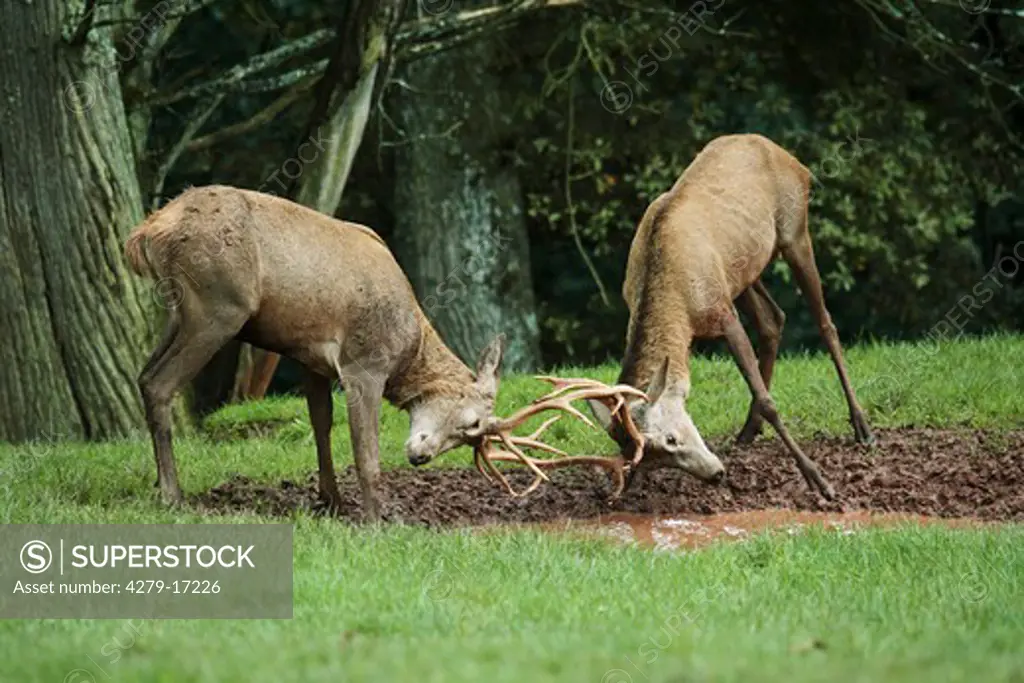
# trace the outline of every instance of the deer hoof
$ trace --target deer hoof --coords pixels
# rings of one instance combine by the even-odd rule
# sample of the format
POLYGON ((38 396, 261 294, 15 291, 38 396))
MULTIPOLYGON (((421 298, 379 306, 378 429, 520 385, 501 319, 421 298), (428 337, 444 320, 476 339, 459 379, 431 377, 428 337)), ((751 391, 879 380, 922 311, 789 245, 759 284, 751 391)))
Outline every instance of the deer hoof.
POLYGON ((750 419, 744 426, 737 436, 736 441, 736 445, 748 445, 754 442, 757 437, 762 434, 763 426, 763 421, 750 419))
POLYGON ((161 490, 161 499, 164 505, 170 507, 179 507, 183 505, 184 500, 180 490, 174 491, 161 490))
POLYGON ((332 491, 328 490, 321 490, 318 497, 318 501, 324 512, 329 515, 336 516, 340 514, 342 506, 340 493, 336 490, 332 491))
POLYGON ((851 418, 851 422, 854 430, 855 438, 856 442, 863 445, 875 445, 876 439, 865 418, 861 413, 851 418))

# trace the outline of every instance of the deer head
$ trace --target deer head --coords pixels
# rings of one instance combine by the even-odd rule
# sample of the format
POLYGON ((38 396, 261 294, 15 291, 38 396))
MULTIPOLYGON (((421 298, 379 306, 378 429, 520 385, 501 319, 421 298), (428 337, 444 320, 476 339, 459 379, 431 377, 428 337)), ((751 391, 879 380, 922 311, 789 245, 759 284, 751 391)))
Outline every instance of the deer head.
MULTIPOLYGON (((720 484, 726 471, 719 458, 708 448, 686 410, 686 401, 690 384, 687 380, 671 382, 668 377, 668 360, 667 356, 645 390, 649 400, 637 399, 628 402, 627 407, 644 440, 644 455, 638 466, 645 470, 667 467, 681 469, 702 480, 720 484)), ((608 407, 599 401, 588 401, 593 415, 622 448, 629 446, 630 440, 619 423, 612 420, 608 407)))
POLYGON ((498 388, 503 349, 504 335, 499 334, 480 354, 473 382, 458 395, 435 394, 415 401, 410 407, 410 435, 405 445, 406 453, 411 464, 419 466, 430 462, 434 457, 455 448, 478 441, 484 428, 493 417, 494 403, 498 388))

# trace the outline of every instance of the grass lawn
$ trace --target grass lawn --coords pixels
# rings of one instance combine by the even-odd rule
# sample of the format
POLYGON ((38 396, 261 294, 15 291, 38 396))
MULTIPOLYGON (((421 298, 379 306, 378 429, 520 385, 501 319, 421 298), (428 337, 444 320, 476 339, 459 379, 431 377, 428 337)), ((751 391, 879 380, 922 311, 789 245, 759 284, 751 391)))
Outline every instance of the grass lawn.
MULTIPOLYGON (((743 544, 719 545, 696 553, 673 555, 527 531, 488 535, 394 527, 371 529, 301 516, 295 519, 294 619, 277 621, 153 620, 0 620, 0 681, 278 682, 283 681, 466 681, 588 681, 604 683, 708 681, 1024 681, 1024 527, 1008 526, 982 531, 906 528, 845 536, 836 532, 762 536, 743 544)), ((860 398, 874 426, 969 426, 998 430, 1024 427, 1024 338, 996 337, 931 347, 870 345, 848 349, 847 359, 860 398)), ((142 437, 109 444, 41 443, 19 447, 0 445, 0 521, 7 523, 183 523, 219 521, 160 508, 152 485, 155 475, 148 439, 142 437)), ((316 467, 303 399, 286 398, 227 408, 206 421, 211 435, 179 436, 175 450, 185 491, 209 489, 236 472, 267 481, 303 477, 316 467), (272 437, 226 439, 251 423, 279 423, 272 437)), ((851 434, 837 379, 827 355, 783 358, 777 369, 772 393, 798 439, 821 433, 851 434)), ((736 433, 745 416, 750 396, 730 359, 696 360, 691 413, 705 436, 715 439, 736 433)), ((382 448, 385 466, 407 466, 401 451, 408 418, 388 407, 383 417, 382 448)), ((531 378, 508 378, 500 390, 499 412, 506 414, 544 390, 531 378)), ((607 451, 607 438, 568 424, 556 426, 551 437, 573 450, 607 451)), ((343 403, 336 397, 335 459, 340 468, 351 462, 343 403)), ((616 367, 559 370, 613 381, 616 367)), ((461 448, 430 467, 464 466, 470 453, 461 448)))

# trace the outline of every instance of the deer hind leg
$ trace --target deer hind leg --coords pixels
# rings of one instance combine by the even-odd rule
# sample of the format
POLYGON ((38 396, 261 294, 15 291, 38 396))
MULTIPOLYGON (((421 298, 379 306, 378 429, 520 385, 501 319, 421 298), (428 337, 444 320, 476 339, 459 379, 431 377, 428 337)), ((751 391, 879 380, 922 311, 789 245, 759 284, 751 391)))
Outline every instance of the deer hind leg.
POLYGON ((759 413, 771 424, 793 456, 799 469, 810 487, 818 491, 828 500, 834 499, 834 490, 822 477, 817 467, 802 451, 792 438, 783 424, 773 401, 759 372, 757 361, 753 347, 738 317, 733 314, 725 321, 724 334, 729 347, 754 397, 759 413))
POLYGON ((305 380, 305 390, 308 408, 316 446, 319 476, 319 493, 321 499, 333 513, 340 508, 341 498, 337 486, 331 450, 331 430, 333 422, 333 402, 331 394, 331 379, 307 369, 305 380))
MULTIPOLYGON (((758 333, 758 342, 757 347, 759 372, 766 388, 770 391, 773 372, 786 315, 771 297, 759 279, 736 299, 736 305, 753 323, 758 333)), ((737 443, 750 444, 763 430, 763 418, 758 409, 756 397, 752 399, 746 423, 737 437, 737 443)))
POLYGON ((146 414, 147 423, 152 439, 157 470, 157 483, 165 502, 171 504, 181 503, 182 497, 173 456, 171 432, 171 402, 178 390, 198 373, 219 349, 240 330, 248 316, 244 311, 223 311, 214 316, 194 315, 182 309, 169 326, 164 338, 147 363, 140 375, 138 382, 146 414))
MULTIPOLYGON (((805 228, 799 236, 791 243, 782 247, 783 256, 790 266, 798 284, 805 296, 837 371, 850 413, 850 419, 857 443, 869 444, 874 442, 874 437, 864 412, 857 400, 846 370, 837 331, 825 306, 820 277, 815 261, 810 237, 805 228)), ((806 215, 804 221, 806 226, 806 215)))
MULTIPOLYGON (((153 368, 168 351, 172 343, 177 336, 180 325, 177 315, 172 311, 160 341, 148 359, 139 376, 138 381, 141 390, 142 382, 143 378, 148 377, 152 372, 153 368)), ((160 462, 158 458, 157 462, 158 470, 157 480, 153 483, 156 489, 161 486, 160 469, 160 462)), ((150 424, 149 419, 149 410, 147 407, 147 423, 150 424)))

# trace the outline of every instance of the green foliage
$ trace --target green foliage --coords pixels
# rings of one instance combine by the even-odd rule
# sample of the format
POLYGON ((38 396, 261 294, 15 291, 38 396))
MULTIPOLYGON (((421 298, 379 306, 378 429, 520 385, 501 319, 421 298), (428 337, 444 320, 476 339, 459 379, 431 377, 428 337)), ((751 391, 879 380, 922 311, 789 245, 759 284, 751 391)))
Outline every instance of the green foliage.
MULTIPOLYGON (((546 364, 600 362, 621 357, 627 318, 620 292, 631 236, 648 203, 672 184, 705 143, 722 134, 759 131, 789 149, 815 173, 810 227, 831 313, 843 338, 919 339, 957 315, 967 332, 1021 328, 1018 312, 1024 304, 1024 265, 1017 260, 1018 274, 982 281, 996 262, 1024 240, 1024 211, 1019 194, 1022 160, 1020 104, 969 66, 1004 70, 1010 83, 1019 68, 1024 21, 937 4, 905 14, 906 24, 885 22, 865 9, 875 3, 817 3, 806 6, 774 1, 737 7, 724 2, 705 20, 711 30, 685 30, 686 8, 662 11, 657 3, 640 3, 634 11, 618 3, 591 12, 555 11, 529 16, 518 26, 486 38, 502 42, 501 81, 509 107, 493 114, 517 128, 500 151, 520 173, 528 217, 532 268, 546 364), (981 53, 959 53, 928 37, 931 24, 954 41, 982 45, 981 53), (619 112, 606 97, 610 85, 630 88, 629 105, 619 112), (593 263, 600 288, 575 239, 593 263)), ((205 67, 214 73, 325 25, 340 6, 303 2, 231 7, 217 5, 184 21, 167 53, 202 56, 205 67)), ((312 103, 307 96, 276 116, 272 124, 183 157, 166 186, 171 196, 188 183, 224 182, 259 188, 293 155, 312 103)), ((393 244, 391 152, 403 139, 386 96, 367 133, 339 215, 370 224, 393 244)), ((782 344, 789 348, 818 348, 818 332, 784 265, 777 262, 764 278, 789 317, 782 344)), ((257 93, 228 97, 205 127, 212 130, 257 114, 281 93, 257 93)), ((178 140, 184 120, 178 106, 158 111, 151 132, 153 150, 167 150, 178 140)), ((197 66, 189 59, 170 57, 154 77, 159 91, 185 79, 197 66)), ((310 57, 327 57, 329 45, 310 57)))
MULTIPOLYGON (((544 107, 530 107, 532 136, 521 147, 522 165, 533 170, 526 179, 535 242, 543 239, 546 247, 533 264, 540 284, 547 352, 558 361, 591 362, 618 356, 623 344, 625 312, 618 292, 633 231, 648 203, 670 187, 700 149, 718 134, 759 131, 791 151, 815 173, 810 210, 810 227, 830 309, 843 337, 916 338, 928 333, 965 296, 972 296, 996 258, 982 211, 1006 199, 1024 167, 982 97, 970 98, 979 85, 967 79, 936 81, 934 74, 869 31, 842 33, 829 23, 825 38, 789 34, 796 29, 784 13, 773 20, 753 12, 750 21, 756 28, 740 40, 693 36, 650 71, 637 67, 666 52, 664 21, 638 15, 627 22, 565 28, 570 37, 548 60, 556 64, 559 54, 573 75, 560 74, 560 87, 548 88, 544 107), (570 239, 570 213, 575 216, 584 243, 613 299, 607 306, 570 239), (615 79, 631 89, 633 103, 618 115, 603 108, 602 87, 615 79), (919 87, 957 87, 968 102, 949 103, 935 95, 909 97, 910 84, 919 79, 919 87), (563 188, 570 113, 572 117, 571 204, 563 188), (585 39, 598 58, 576 61, 573 41, 585 39), (797 81, 790 74, 813 62, 813 76, 797 81), (838 45, 859 55, 857 61, 834 58, 838 45), (878 76, 881 61, 887 58, 897 65, 878 76), (800 39, 797 50, 778 49, 778 44, 800 39), (965 133, 960 122, 971 116, 973 126, 965 133)), ((788 267, 779 261, 766 276, 770 289, 790 317, 783 340, 791 349, 819 343, 817 329, 789 278, 788 267)), ((1024 277, 1001 277, 981 308, 972 308, 966 330, 977 332, 995 327, 1019 329, 1020 319, 1012 313, 1024 302, 1024 277)), ((998 238, 1004 256, 1024 235, 1019 226, 998 238)), ((841 19, 823 8, 822 23, 841 19)))

